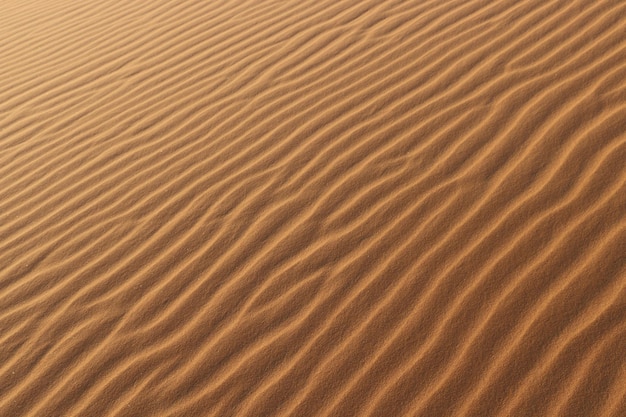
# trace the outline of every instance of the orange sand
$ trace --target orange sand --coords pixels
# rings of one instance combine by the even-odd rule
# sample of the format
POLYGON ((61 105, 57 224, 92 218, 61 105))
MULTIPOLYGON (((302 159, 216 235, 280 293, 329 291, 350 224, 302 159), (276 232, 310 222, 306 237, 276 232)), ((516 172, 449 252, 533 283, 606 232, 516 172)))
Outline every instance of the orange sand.
POLYGON ((0 0, 0 416, 245 416, 418 416, 422 417, 626 416, 626 2, 619 0, 166 0, 136 1, 0 0))

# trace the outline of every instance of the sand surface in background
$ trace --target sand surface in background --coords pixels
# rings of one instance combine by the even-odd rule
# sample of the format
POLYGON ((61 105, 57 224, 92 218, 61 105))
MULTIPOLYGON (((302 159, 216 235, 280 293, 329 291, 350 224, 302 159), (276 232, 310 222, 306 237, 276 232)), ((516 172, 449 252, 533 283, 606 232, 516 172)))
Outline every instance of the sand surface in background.
POLYGON ((619 0, 0 0, 0 417, 224 416, 615 417, 626 416, 626 2, 619 0))

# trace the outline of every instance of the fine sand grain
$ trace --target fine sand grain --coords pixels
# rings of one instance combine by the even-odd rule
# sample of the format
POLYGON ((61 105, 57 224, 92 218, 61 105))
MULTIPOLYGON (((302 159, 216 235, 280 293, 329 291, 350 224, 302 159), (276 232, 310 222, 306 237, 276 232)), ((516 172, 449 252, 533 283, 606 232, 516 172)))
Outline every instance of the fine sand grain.
POLYGON ((225 416, 616 417, 626 416, 626 1, 619 0, 0 0, 0 417, 225 416))

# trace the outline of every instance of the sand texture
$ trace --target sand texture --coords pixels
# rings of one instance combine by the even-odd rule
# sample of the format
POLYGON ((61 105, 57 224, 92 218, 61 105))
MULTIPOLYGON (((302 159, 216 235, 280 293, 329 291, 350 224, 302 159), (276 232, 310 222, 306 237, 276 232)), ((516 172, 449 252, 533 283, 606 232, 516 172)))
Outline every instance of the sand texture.
POLYGON ((608 417, 626 417, 626 0, 0 0, 0 417, 231 416, 608 417))

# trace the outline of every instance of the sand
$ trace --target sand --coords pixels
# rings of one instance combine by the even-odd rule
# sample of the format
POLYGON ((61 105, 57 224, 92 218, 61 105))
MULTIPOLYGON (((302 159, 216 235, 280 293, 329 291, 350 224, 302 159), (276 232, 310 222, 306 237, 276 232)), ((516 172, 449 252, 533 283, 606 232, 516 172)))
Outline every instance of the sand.
POLYGON ((164 0, 136 1, 4 0, 0 2, 0 416, 419 416, 428 417, 477 416, 626 416, 626 2, 619 0, 164 0))

